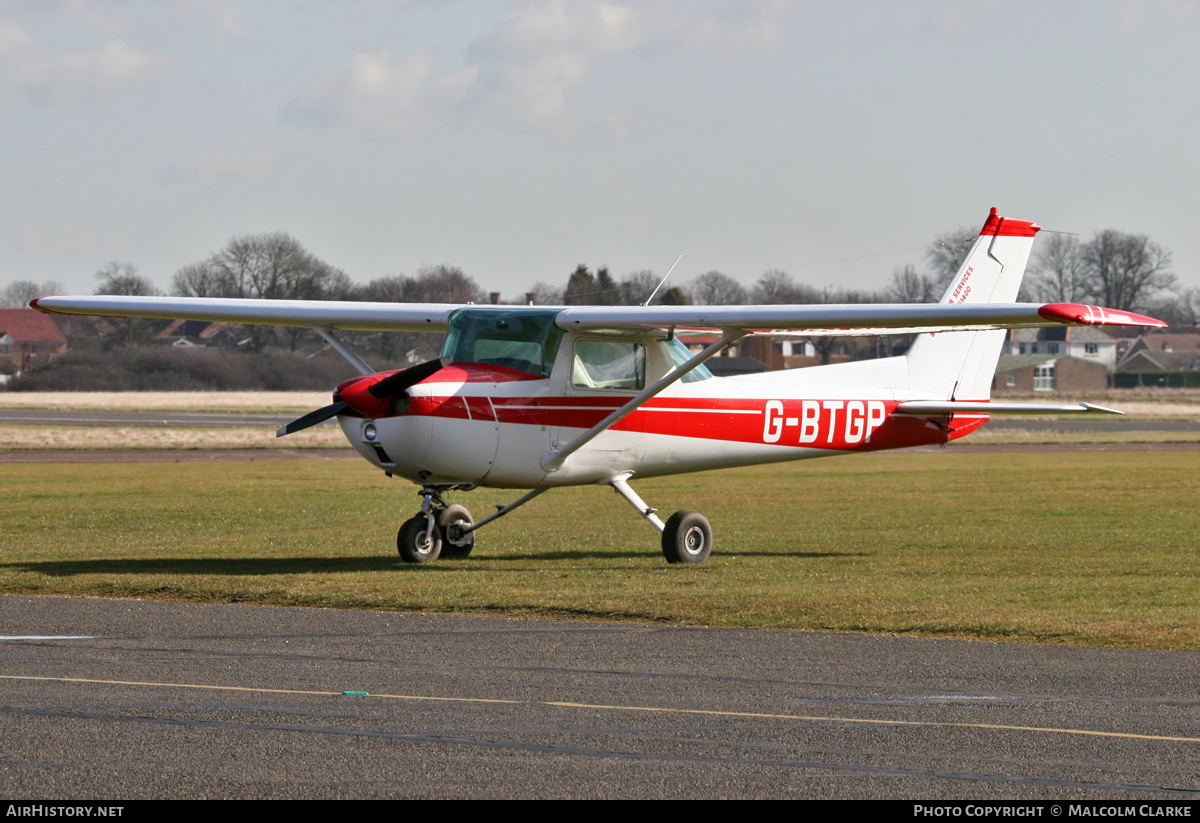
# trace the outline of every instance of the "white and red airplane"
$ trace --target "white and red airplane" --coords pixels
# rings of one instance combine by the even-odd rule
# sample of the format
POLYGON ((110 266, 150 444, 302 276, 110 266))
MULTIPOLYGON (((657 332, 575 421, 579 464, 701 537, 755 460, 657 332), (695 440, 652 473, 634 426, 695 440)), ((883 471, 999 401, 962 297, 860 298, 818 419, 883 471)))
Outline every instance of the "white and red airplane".
POLYGON ((396 544, 404 561, 421 562, 471 553, 476 530, 554 487, 587 484, 610 485, 659 531, 668 563, 702 563, 714 543, 708 519, 692 510, 677 511, 664 523, 628 484, 635 478, 949 442, 973 432, 995 413, 1112 412, 1091 404, 1044 405, 989 402, 991 384, 1006 328, 1070 325, 1165 326, 1154 318, 1086 305, 1014 303, 1038 224, 1001 217, 993 208, 965 261, 938 304, 580 307, 498 306, 102 296, 37 298, 30 305, 48 313, 191 319, 313 327, 362 374, 337 386, 332 403, 279 429, 279 437, 336 417, 348 441, 373 466, 421 486, 422 509, 400 527, 396 544), (919 334, 903 356, 743 376, 713 378, 703 362, 746 335, 868 335, 919 334), (442 358, 404 370, 376 373, 336 337, 335 330, 447 331, 442 358), (477 523, 462 505, 445 503, 443 493, 481 486, 531 490, 477 523), (715 334, 719 338, 695 355, 680 338, 715 334))

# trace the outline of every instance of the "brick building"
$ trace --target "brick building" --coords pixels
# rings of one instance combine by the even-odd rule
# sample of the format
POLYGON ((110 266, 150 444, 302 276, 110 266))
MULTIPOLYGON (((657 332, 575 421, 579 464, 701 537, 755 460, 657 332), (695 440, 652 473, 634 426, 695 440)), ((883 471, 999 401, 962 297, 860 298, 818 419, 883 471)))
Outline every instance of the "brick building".
POLYGON ((0 383, 5 383, 18 376, 32 365, 43 362, 67 349, 67 340, 49 315, 32 309, 16 308, 0 308, 0 383))

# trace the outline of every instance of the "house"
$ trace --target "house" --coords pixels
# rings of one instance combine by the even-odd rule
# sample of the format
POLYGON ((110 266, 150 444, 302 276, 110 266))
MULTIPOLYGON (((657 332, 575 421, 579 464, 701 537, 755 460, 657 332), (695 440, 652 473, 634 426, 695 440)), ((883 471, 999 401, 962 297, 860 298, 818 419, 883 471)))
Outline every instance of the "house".
POLYGON ((821 359, 812 341, 804 338, 790 337, 753 336, 740 341, 740 355, 753 358, 762 364, 770 371, 820 365, 821 359))
POLYGON ((1182 333, 1174 332, 1142 334, 1132 344, 1118 363, 1118 369, 1123 372, 1136 371, 1187 371, 1200 369, 1200 333, 1190 332, 1182 333))
POLYGON ((1109 370, 1098 360, 1059 355, 1039 354, 1001 355, 992 384, 992 392, 994 396, 1026 394, 1073 395, 1107 391, 1109 370))
POLYGON ((65 351, 68 342, 50 316, 34 309, 20 308, 0 309, 0 383, 6 383, 37 363, 46 361, 50 358, 65 351))
POLYGON ((169 341, 174 346, 210 346, 227 339, 233 326, 227 323, 193 320, 176 320, 164 321, 163 328, 154 336, 161 341, 169 341))
POLYGON ((1005 343, 1002 349, 1002 355, 1013 356, 1027 356, 1038 355, 1065 356, 1102 364, 1109 373, 1117 369, 1117 352, 1118 340, 1099 328, 1090 326, 1071 327, 1061 326, 1045 328, 1022 328, 1009 330, 1005 343))

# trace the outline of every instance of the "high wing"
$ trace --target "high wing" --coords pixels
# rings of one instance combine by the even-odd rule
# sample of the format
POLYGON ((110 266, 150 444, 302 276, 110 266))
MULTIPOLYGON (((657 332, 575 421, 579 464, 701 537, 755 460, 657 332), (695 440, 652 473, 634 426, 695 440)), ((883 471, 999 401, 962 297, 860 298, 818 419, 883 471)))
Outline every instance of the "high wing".
MULTIPOLYGON (((657 332, 763 334, 820 334, 867 335, 1068 325, 1120 325, 1160 327, 1166 323, 1142 315, 1094 306, 1060 303, 941 303, 933 304, 772 305, 752 306, 561 307, 555 323, 563 330, 643 334, 657 332)), ((45 296, 31 301, 31 307, 47 313, 60 314, 179 319, 367 331, 446 331, 451 313, 470 304, 420 304, 216 298, 103 296, 45 296)), ((509 312, 532 311, 543 312, 552 307, 470 306, 509 312)))
POLYGON ((89 315, 196 320, 245 324, 275 325, 343 330, 385 331, 446 331, 451 311, 467 306, 460 304, 417 303, 408 304, 371 302, 212 298, 115 296, 94 295, 90 296, 51 296, 38 298, 29 303, 32 308, 52 314, 89 315))
POLYGON ((1066 325, 1101 325, 1166 326, 1162 321, 1133 313, 1077 304, 1055 303, 939 303, 935 304, 893 304, 717 306, 599 307, 567 308, 555 320, 564 330, 648 332, 658 330, 707 333, 735 331, 751 334, 786 334, 790 332, 870 335, 955 330, 973 330, 1066 325))

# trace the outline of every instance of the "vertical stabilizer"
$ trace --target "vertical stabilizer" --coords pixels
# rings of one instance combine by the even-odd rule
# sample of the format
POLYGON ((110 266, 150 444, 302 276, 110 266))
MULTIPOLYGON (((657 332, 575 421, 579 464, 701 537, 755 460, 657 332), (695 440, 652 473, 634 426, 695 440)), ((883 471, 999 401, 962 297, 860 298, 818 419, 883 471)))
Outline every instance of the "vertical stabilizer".
MULTIPOLYGON (((967 401, 988 399, 996 366, 1006 333, 1002 329, 970 332, 946 332, 920 335, 907 352, 910 388, 930 392, 944 398, 967 401)), ((1035 235, 1041 229, 1037 224, 1003 217, 993 208, 978 237, 940 302, 945 303, 1015 303, 1035 235)))

